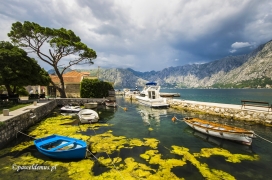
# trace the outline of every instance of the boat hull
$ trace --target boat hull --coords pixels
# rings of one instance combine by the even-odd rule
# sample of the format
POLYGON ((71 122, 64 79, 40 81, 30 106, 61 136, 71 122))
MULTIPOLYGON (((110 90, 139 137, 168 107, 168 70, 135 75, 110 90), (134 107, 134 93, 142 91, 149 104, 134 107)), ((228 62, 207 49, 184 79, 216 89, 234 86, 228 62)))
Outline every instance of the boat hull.
POLYGON ((80 111, 81 110, 83 110, 78 106, 63 106, 60 110, 62 111, 60 112, 69 113, 76 113, 80 111))
POLYGON ((98 103, 96 102, 89 102, 91 103, 86 103, 84 104, 84 108, 89 109, 94 109, 98 107, 98 103))
POLYGON ((34 143, 37 148, 39 152, 49 157, 57 159, 81 159, 85 158, 87 148, 87 144, 84 141, 64 136, 56 135, 52 135, 47 137, 38 139, 34 141, 34 143))
POLYGON ((107 102, 106 100, 105 105, 108 107, 117 107, 117 106, 116 102, 107 102))
POLYGON ((93 110, 89 109, 85 109, 81 110, 78 114, 78 115, 80 122, 84 124, 85 123, 95 123, 99 121, 99 116, 97 112, 93 110))
POLYGON ((169 107, 169 103, 168 105, 163 98, 157 99, 150 99, 145 97, 137 96, 136 98, 139 103, 143 105, 155 108, 167 108, 169 107))
POLYGON ((160 86, 157 86, 157 83, 153 82, 148 82, 150 83, 146 83, 146 85, 142 91, 141 90, 140 94, 135 97, 136 99, 140 104, 154 108, 168 108, 170 105, 166 103, 166 98, 162 98, 160 95, 160 86))
POLYGON ((240 128, 223 125, 216 123, 212 123, 208 121, 203 120, 200 122, 196 121, 199 119, 193 119, 195 118, 189 119, 191 120, 185 118, 184 121, 187 125, 199 132, 212 136, 224 139, 235 141, 239 142, 246 145, 251 145, 252 143, 252 138, 256 137, 255 136, 253 131, 250 131, 243 129, 240 128))

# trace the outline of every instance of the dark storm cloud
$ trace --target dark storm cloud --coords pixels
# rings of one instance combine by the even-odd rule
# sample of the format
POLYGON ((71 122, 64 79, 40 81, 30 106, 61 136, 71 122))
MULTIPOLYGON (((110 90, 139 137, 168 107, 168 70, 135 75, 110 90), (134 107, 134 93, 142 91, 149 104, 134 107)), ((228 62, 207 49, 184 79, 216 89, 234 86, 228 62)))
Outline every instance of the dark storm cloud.
POLYGON ((98 66, 105 68, 113 68, 117 67, 126 68, 131 68, 140 71, 160 70, 166 67, 197 63, 202 63, 222 58, 226 56, 244 54, 250 52, 259 45, 264 43, 272 39, 272 35, 271 31, 272 27, 272 3, 268 0, 257 1, 253 0, 194 0, 190 1, 184 0, 173 0, 169 1, 157 0, 139 0, 135 1, 129 0, 124 1, 120 0, 105 0, 101 1, 93 0, 44 0, 34 1, 26 0, 22 1, 16 0, 0 0, 0 28, 1 32, 0 37, 3 41, 8 39, 6 35, 10 30, 11 24, 17 21, 28 21, 35 22, 43 26, 54 28, 58 28, 62 27, 73 30, 81 39, 86 44, 97 52, 98 57, 95 61, 94 69, 98 66))
MULTIPOLYGON (((194 55, 195 61, 209 61, 221 58, 229 55, 233 55, 246 54, 252 51, 255 46, 256 48, 256 43, 254 43, 246 47, 241 48, 243 49, 238 48, 234 50, 231 45, 237 41, 242 42, 247 42, 253 40, 258 44, 261 44, 267 42, 267 38, 262 39, 261 35, 258 33, 258 27, 256 27, 257 33, 256 31, 255 38, 249 36, 253 34, 249 34, 247 31, 247 27, 250 22, 258 21, 263 16, 257 15, 256 18, 256 13, 262 9, 263 5, 256 1, 252 1, 243 8, 238 12, 228 15, 226 18, 220 19, 219 18, 220 22, 219 26, 216 22, 210 22, 210 24, 207 24, 211 30, 206 32, 201 36, 198 36, 194 41, 185 39, 183 33, 181 37, 179 37, 172 43, 172 47, 179 50, 182 50, 194 55)), ((271 38, 271 34, 267 35, 271 38)), ((192 58, 192 62, 194 61, 192 58)))

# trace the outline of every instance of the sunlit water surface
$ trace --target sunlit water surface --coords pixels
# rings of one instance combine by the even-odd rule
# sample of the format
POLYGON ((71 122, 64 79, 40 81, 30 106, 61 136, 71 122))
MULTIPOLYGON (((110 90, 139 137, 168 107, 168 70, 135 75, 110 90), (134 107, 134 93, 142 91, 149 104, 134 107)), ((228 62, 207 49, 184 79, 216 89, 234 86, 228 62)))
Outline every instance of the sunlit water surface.
MULTIPOLYGON (((239 154, 253 156, 258 155, 259 159, 254 161, 242 160, 238 163, 228 162, 225 157, 217 155, 206 158, 198 158, 199 163, 206 163, 209 168, 223 171, 240 180, 256 179, 272 179, 272 144, 260 138, 254 139, 251 146, 247 146, 234 142, 204 135, 193 130, 181 121, 183 117, 190 116, 199 117, 204 119, 216 121, 253 130, 255 133, 264 138, 272 141, 272 128, 254 124, 250 124, 239 121, 235 121, 206 115, 200 115, 188 112, 173 110, 175 109, 153 109, 137 104, 137 102, 125 100, 121 95, 117 100, 119 107, 113 108, 100 107, 96 110, 100 113, 101 121, 98 123, 107 123, 113 126, 105 127, 101 127, 97 130, 89 129, 85 132, 78 132, 90 136, 111 130, 114 136, 124 136, 127 138, 136 138, 140 139, 147 138, 155 138, 159 140, 158 149, 162 159, 182 159, 183 156, 171 153, 172 145, 189 148, 189 154, 198 153, 204 148, 213 148, 218 147, 227 150, 232 154, 239 154), (174 115, 180 120, 174 122, 171 120, 174 115), (123 110, 126 106, 127 111, 123 110)), ((193 163, 187 161, 185 165, 172 168, 171 170, 177 177, 182 178, 195 180, 196 179, 205 179, 193 163)), ((144 159, 139 156, 151 148, 147 147, 135 147, 131 149, 123 149, 110 155, 111 158, 120 157, 123 159, 130 157, 134 158, 136 162, 146 164, 154 168, 158 168, 158 166, 148 164, 144 159)), ((37 158, 54 161, 38 152, 34 145, 21 152, 19 151, 0 156, 0 169, 9 168, 5 162, 7 159, 20 157, 29 152, 37 158)), ((34 177, 22 172, 9 171, 9 175, 11 179, 26 179, 29 177, 36 179, 40 179, 40 177, 46 177, 46 179, 54 179, 54 172, 47 172, 43 171, 35 172, 32 171, 27 173, 37 174, 34 177)), ((94 175, 98 176, 103 173, 108 171, 109 169, 100 165, 94 158, 92 158, 95 162, 95 167, 91 170, 94 175)), ((31 139, 25 136, 21 136, 12 142, 9 146, 15 146, 23 141, 27 141, 31 139)), ((98 153, 95 157, 103 156, 107 157, 106 153, 98 153)), ((78 120, 75 119, 71 126, 78 126, 78 120)), ((88 166, 85 170, 88 171, 88 166)))

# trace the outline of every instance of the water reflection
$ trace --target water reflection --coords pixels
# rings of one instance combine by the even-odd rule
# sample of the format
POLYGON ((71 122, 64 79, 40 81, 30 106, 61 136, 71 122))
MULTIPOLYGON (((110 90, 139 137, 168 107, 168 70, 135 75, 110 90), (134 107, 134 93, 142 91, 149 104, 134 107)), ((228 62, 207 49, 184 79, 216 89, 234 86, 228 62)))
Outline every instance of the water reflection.
MULTIPOLYGON (((208 136, 195 131, 182 121, 172 122, 171 118, 176 115, 181 121, 183 117, 190 116, 199 117, 203 119, 219 121, 221 123, 231 123, 237 126, 249 126, 241 122, 229 120, 217 117, 201 115, 191 112, 179 111, 172 109, 152 109, 133 102, 127 102, 121 98, 117 98, 117 103, 122 107, 127 107, 129 111, 125 111, 121 108, 107 108, 103 106, 97 109, 102 120, 95 124, 77 125, 73 123, 68 125, 72 121, 76 122, 75 118, 61 117, 49 118, 40 123, 28 130, 29 135, 36 136, 43 136, 47 133, 55 133, 72 136, 79 138, 83 138, 88 142, 90 149, 99 160, 92 157, 78 162, 58 162, 59 165, 56 171, 48 175, 43 171, 32 173, 34 177, 29 177, 30 173, 26 170, 15 174, 11 167, 14 162, 18 163, 25 161, 26 165, 37 164, 55 165, 57 162, 41 155, 33 145, 23 149, 13 148, 23 141, 10 145, 14 150, 13 152, 0 155, 0 166, 1 174, 16 179, 39 179, 35 177, 43 177, 63 179, 106 179, 116 179, 122 174, 127 179, 133 179, 132 176, 136 179, 148 179, 147 177, 155 177, 152 179, 176 179, 180 178, 191 179, 209 179, 207 174, 228 179, 226 174, 237 179, 271 179, 271 165, 271 151, 272 145, 265 142, 260 139, 254 140, 252 147, 244 146, 238 143, 208 136), (147 138, 156 140, 160 143, 155 147, 142 144, 147 144, 147 138), (114 161, 118 171, 113 167, 111 161, 115 158, 121 158, 120 162, 114 161), (259 159, 254 159, 255 154, 261 157, 259 159), (228 161, 231 160, 240 160, 240 162, 228 161), (150 128, 154 128, 154 131, 149 131, 150 128), (254 160, 248 160, 251 156, 254 160), (140 178, 139 175, 147 175, 140 178), (105 152, 109 153, 110 159, 106 153, 105 152), (152 171, 146 168, 152 168, 152 171), (248 159, 240 159, 246 157, 248 159), (101 123, 104 121, 108 123, 101 123)), ((252 128, 256 133, 268 139, 271 139, 272 129, 266 127, 253 125, 252 128)), ((33 141, 28 139, 25 141, 33 141)))
POLYGON ((194 130, 191 130, 192 135, 204 141, 209 143, 214 146, 222 148, 229 150, 231 150, 235 149, 237 151, 235 152, 240 151, 240 153, 246 153, 255 154, 255 152, 253 150, 252 146, 249 146, 245 145, 235 142, 228 140, 215 137, 205 134, 202 133, 194 130))
POLYGON ((137 108, 138 111, 141 116, 143 121, 146 126, 151 126, 149 125, 154 124, 156 126, 160 126, 160 120, 161 116, 166 116, 167 114, 167 110, 165 109, 156 109, 148 107, 142 105, 138 105, 137 108))

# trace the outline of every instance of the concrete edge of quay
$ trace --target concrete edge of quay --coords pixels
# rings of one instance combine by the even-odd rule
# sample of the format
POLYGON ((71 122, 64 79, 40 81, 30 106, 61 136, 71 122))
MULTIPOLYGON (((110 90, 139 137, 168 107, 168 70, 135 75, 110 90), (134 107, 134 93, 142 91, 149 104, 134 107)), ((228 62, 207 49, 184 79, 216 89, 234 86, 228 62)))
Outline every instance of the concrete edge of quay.
POLYGON ((245 107, 242 107, 242 105, 227 104, 217 103, 206 102, 192 101, 186 100, 168 99, 167 101, 170 105, 171 109, 172 108, 183 110, 194 111, 207 114, 214 115, 222 117, 231 119, 238 120, 250 121, 263 124, 266 125, 272 125, 272 112, 267 110, 269 109, 268 108, 262 107, 253 107, 249 106, 245 107))

